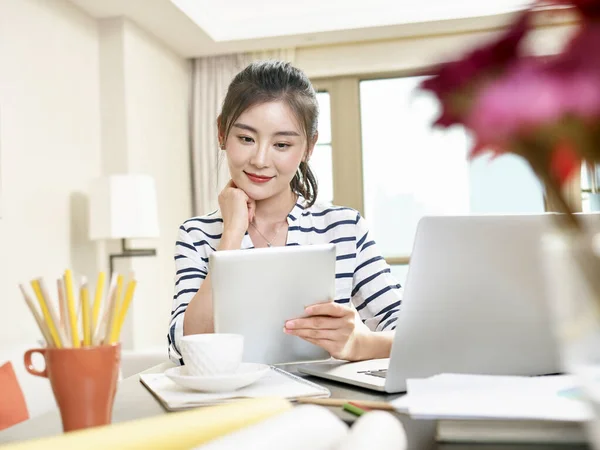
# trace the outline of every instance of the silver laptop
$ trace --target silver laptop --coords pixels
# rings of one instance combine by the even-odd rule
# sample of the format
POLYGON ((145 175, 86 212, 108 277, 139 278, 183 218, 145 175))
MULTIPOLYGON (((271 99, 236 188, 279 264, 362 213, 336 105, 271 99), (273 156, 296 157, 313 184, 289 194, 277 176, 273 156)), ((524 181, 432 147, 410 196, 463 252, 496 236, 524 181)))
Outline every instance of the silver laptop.
POLYGON ((244 336, 243 361, 270 364, 329 359, 329 354, 321 348, 295 336, 284 334, 283 329, 286 320, 303 316, 305 307, 311 304, 325 302, 335 297, 335 275, 336 249, 334 244, 294 246, 212 252, 209 259, 214 315, 215 333, 238 333, 244 336))
MULTIPOLYGON (((301 366, 299 370, 304 373, 389 393, 404 392, 407 378, 426 377, 445 372, 510 375, 536 375, 554 373, 560 371, 544 288, 539 237, 551 226, 552 214, 537 215, 497 216, 426 217, 419 222, 390 358, 352 363, 332 361, 301 366)), ((595 214, 584 217, 592 229, 600 230, 600 215, 595 214)))

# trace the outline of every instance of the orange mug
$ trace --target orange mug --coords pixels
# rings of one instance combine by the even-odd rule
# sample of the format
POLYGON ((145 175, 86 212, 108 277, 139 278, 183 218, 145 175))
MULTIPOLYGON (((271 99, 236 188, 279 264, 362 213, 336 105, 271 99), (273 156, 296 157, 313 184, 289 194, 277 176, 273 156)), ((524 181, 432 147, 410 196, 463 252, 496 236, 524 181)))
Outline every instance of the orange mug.
POLYGON ((60 411, 64 432, 96 426, 110 424, 118 379, 121 351, 120 344, 116 344, 93 347, 69 348, 55 348, 33 349, 26 351, 24 355, 24 363, 28 372, 33 375, 48 378, 60 411), (35 352, 44 356, 45 366, 43 371, 36 370, 32 363, 32 356, 35 352))

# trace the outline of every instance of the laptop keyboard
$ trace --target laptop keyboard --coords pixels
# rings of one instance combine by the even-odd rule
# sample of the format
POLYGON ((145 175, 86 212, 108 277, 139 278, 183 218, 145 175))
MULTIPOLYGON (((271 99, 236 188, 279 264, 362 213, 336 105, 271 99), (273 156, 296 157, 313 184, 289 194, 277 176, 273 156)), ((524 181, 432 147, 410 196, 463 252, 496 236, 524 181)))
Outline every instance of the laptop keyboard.
POLYGON ((387 369, 381 369, 379 370, 375 370, 359 371, 357 372, 363 374, 381 378, 386 378, 387 374, 387 369))

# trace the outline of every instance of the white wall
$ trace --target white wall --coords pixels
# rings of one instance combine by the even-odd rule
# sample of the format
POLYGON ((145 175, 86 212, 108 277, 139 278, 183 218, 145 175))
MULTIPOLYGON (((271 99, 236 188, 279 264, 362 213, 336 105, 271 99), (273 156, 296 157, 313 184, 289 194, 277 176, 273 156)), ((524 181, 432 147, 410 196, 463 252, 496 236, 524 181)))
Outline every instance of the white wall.
MULTIPOLYGON (((134 349, 162 347, 166 353, 166 336, 172 303, 174 270, 173 256, 177 229, 182 222, 191 216, 191 197, 188 106, 190 101, 191 65, 132 23, 122 18, 112 18, 99 21, 100 47, 100 87, 102 126, 102 165, 104 174, 121 173, 142 173, 152 175, 156 180, 160 233, 160 239, 128 242, 129 248, 155 248, 158 256, 116 259, 115 270, 127 276, 133 270, 138 282, 136 293, 122 333, 123 348, 134 349)), ((110 242, 107 247, 99 246, 99 266, 107 270, 108 253, 119 253, 120 248, 117 242, 110 242)))
POLYGON ((130 347, 142 348, 159 345, 166 349, 166 335, 172 296, 174 242, 178 225, 191 215, 190 172, 188 153, 188 107, 190 83, 189 63, 131 24, 115 18, 112 23, 94 20, 65 0, 0 0, 0 330, 0 364, 4 350, 16 344, 30 343, 39 337, 35 324, 18 291, 17 284, 44 275, 50 285, 68 266, 78 273, 92 277, 108 263, 106 249, 87 240, 87 190, 91 180, 104 173, 141 172, 153 175, 157 183, 161 236, 159 240, 136 243, 157 248, 158 257, 127 260, 120 268, 135 270, 138 277, 138 291, 125 334, 130 347))
POLYGON ((17 343, 34 341, 39 336, 32 315, 28 312, 17 288, 17 284, 44 275, 50 283, 68 266, 82 273, 95 268, 94 247, 86 239, 85 192, 90 179, 100 173, 100 132, 98 36, 97 22, 64 0, 0 0, 0 167, 1 171, 0 216, 0 365, 3 350, 17 343))
POLYGON ((132 347, 137 348, 152 346, 163 346, 166 352, 166 336, 172 303, 175 266, 173 261, 175 244, 178 227, 191 216, 191 192, 189 142, 189 120, 188 107, 190 99, 191 77, 191 64, 160 44, 131 23, 125 22, 125 86, 127 137, 127 165, 130 172, 148 173, 154 176, 157 184, 158 203, 161 237, 158 241, 145 243, 157 248, 157 258, 138 258, 132 261, 132 267, 139 276, 138 288, 131 317, 132 347))

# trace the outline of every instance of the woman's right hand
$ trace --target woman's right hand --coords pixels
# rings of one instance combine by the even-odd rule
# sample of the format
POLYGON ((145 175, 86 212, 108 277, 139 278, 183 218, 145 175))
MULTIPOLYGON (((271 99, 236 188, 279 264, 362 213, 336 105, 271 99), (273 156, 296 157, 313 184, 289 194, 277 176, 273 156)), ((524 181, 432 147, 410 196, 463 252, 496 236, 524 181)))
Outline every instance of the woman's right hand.
POLYGON ((249 198, 247 194, 236 186, 232 179, 219 194, 218 201, 224 224, 222 240, 226 237, 229 238, 239 238, 240 242, 247 230, 250 222, 254 219, 255 207, 255 201, 249 198))

